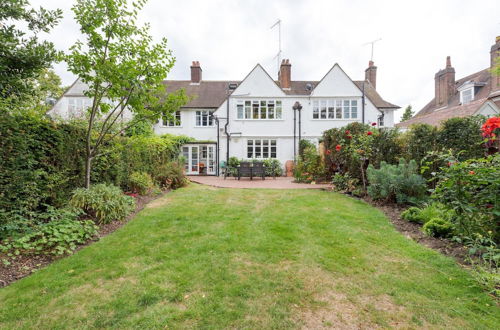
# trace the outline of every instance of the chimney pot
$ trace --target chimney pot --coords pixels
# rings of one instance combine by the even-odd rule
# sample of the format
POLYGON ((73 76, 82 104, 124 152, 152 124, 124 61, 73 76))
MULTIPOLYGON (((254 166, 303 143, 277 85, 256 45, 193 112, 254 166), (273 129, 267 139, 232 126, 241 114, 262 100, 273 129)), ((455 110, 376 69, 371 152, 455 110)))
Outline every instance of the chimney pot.
POLYGON ((449 56, 447 56, 446 61, 446 68, 451 68, 451 57, 449 56))
POLYGON ((200 83, 202 79, 202 70, 199 61, 194 61, 192 62, 191 71, 191 83, 200 83))

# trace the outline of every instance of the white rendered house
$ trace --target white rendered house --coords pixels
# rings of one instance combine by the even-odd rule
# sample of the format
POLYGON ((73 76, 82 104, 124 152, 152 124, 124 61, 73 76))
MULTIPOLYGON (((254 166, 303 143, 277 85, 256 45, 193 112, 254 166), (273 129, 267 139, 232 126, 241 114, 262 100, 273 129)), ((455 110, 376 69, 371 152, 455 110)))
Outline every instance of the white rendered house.
MULTIPOLYGON (((187 174, 195 175, 200 174, 215 175, 219 173, 219 164, 231 157, 243 159, 255 159, 277 158, 283 166, 286 161, 294 160, 298 151, 299 137, 317 143, 325 130, 336 127, 341 127, 353 122, 376 123, 380 127, 394 127, 394 113, 399 107, 383 100, 376 90, 376 67, 370 62, 364 81, 353 81, 336 63, 320 81, 291 81, 291 65, 287 59, 281 63, 278 82, 274 80, 258 63, 242 81, 202 81, 202 70, 198 62, 193 62, 191 69, 191 80, 168 80, 164 82, 169 92, 182 88, 193 98, 189 103, 176 112, 174 120, 162 120, 154 126, 155 133, 186 135, 200 141, 182 146, 182 153, 186 160, 185 165, 187 174)), ((81 86, 74 84, 57 103, 50 113, 67 119, 74 109, 75 88, 81 93, 81 86)))

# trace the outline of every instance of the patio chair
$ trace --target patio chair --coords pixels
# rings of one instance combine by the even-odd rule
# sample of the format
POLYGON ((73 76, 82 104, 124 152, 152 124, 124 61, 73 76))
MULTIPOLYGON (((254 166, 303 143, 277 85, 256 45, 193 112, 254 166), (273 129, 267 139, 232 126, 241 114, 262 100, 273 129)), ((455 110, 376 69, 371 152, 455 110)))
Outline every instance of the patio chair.
POLYGON ((261 162, 257 162, 253 164, 252 171, 252 176, 259 177, 260 177, 264 180, 265 180, 266 172, 266 166, 261 162))

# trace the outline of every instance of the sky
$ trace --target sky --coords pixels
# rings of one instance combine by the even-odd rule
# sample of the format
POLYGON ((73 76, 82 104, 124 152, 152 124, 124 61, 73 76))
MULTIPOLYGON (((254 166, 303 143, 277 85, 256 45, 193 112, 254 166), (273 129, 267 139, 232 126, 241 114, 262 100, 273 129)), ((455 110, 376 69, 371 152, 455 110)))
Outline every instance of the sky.
MULTIPOLYGON (((377 66, 377 90, 385 100, 403 107, 395 114, 398 119, 409 103, 417 111, 432 99, 434 92, 434 74, 445 66, 446 56, 451 56, 457 79, 488 67, 490 63, 489 50, 500 30, 500 0, 471 1, 467 0, 370 1, 354 0, 340 1, 332 0, 149 0, 139 17, 142 23, 149 22, 154 40, 166 37, 177 62, 166 79, 190 79, 190 66, 192 61, 200 61, 204 80, 242 80, 258 62, 276 79, 277 77, 278 30, 270 28, 277 20, 281 20, 281 57, 290 59, 292 66, 292 80, 320 80, 334 64, 338 63, 353 80, 362 80, 371 55, 370 41, 382 39, 375 43, 373 60, 377 66)), ((61 8, 64 14, 62 22, 48 34, 41 37, 54 43, 58 49, 65 51, 81 36, 71 10, 75 0, 30 0, 32 6, 50 9, 61 8)), ((54 65, 55 72, 60 75, 65 85, 71 84, 75 78, 62 63, 54 65)))

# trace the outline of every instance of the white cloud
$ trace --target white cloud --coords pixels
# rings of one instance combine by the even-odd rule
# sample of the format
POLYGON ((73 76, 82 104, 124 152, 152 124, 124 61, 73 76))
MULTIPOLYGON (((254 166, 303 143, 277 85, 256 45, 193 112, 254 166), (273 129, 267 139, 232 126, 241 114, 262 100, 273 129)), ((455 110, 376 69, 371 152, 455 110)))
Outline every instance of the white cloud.
MULTIPOLYGON (((375 39, 382 38, 375 46, 374 62, 378 67, 377 88, 384 98, 403 107, 411 103, 416 111, 424 106, 434 95, 434 74, 445 65, 445 56, 450 55, 458 78, 483 69, 489 66, 489 50, 496 35, 500 35, 500 2, 496 0, 484 0, 480 2, 462 0, 430 1, 371 1, 351 0, 341 1, 257 0, 249 1, 219 0, 203 1, 188 0, 178 1, 150 0, 141 14, 141 21, 151 23, 152 33, 156 39, 166 36, 177 60, 175 67, 169 75, 169 79, 189 79, 189 66, 192 60, 199 60, 203 66, 203 79, 242 79, 256 63, 261 63, 271 75, 276 76, 277 31, 269 28, 278 18, 282 20, 283 58, 289 58, 292 64, 292 80, 320 80, 334 63, 338 62, 352 79, 362 79, 370 56, 370 46, 362 44, 375 39)), ((73 3, 54 0, 31 0, 32 5, 63 9, 65 17, 61 24, 46 37, 63 50, 67 50, 79 36, 79 31, 70 9, 73 3)), ((62 63, 54 66, 66 85, 74 79, 62 63)))

